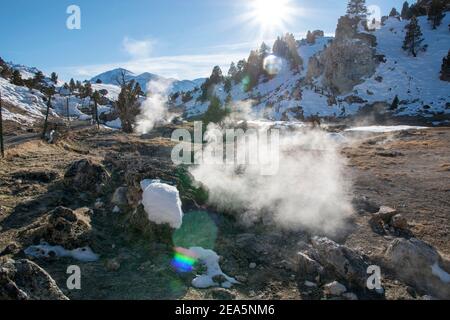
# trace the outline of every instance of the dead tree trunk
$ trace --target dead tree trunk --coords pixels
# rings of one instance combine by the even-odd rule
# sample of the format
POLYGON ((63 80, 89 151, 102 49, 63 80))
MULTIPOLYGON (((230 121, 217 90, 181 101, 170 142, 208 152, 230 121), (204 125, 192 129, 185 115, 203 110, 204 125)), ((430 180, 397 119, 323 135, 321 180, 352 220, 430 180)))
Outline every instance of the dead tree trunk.
POLYGON ((70 117, 69 102, 69 98, 71 97, 67 97, 66 100, 66 110, 67 116, 68 126, 70 129, 70 117))
POLYGON ((3 131, 3 127, 2 110, 2 100, 1 91, 0 93, 0 153, 2 158, 4 158, 4 148, 3 131))
POLYGON ((46 134, 48 126, 48 121, 49 113, 51 105, 51 100, 52 96, 50 95, 49 94, 48 99, 46 112, 46 116, 45 118, 43 131, 42 135, 42 139, 45 140, 46 136, 46 134))
POLYGON ((97 99, 94 99, 94 106, 95 118, 97 125, 98 130, 100 127, 98 112, 98 106, 97 99))

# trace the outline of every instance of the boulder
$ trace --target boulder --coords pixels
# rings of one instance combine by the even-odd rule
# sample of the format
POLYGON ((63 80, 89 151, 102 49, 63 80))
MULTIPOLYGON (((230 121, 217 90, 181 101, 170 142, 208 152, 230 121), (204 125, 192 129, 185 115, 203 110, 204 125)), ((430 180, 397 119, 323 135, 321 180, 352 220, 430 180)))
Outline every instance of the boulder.
POLYGON ((384 256, 384 262, 387 268, 391 269, 397 276, 402 281, 423 291, 427 294, 443 299, 450 299, 450 262, 442 258, 435 248, 428 244, 415 238, 408 239, 399 238, 392 241, 384 256))
POLYGON ((65 174, 64 179, 65 184, 70 188, 72 188, 80 192, 87 191, 98 193, 100 191, 102 184, 106 183, 109 177, 109 175, 105 168, 102 165, 93 163, 91 160, 86 159, 82 159, 74 162, 71 164, 65 174))
POLYGON ((9 259, 0 262, 0 300, 69 300, 59 288, 56 283, 47 272, 36 264, 28 260, 13 260, 9 259))
POLYGON ((52 245, 60 245, 66 249, 71 250, 87 246, 91 244, 91 232, 92 234, 91 219, 92 211, 87 208, 81 208, 74 211, 68 208, 63 207, 59 207, 50 212, 48 217, 44 224, 33 232, 33 242, 39 242, 43 240, 52 245))
POLYGON ((402 230, 408 230, 408 223, 407 219, 402 216, 401 214, 398 214, 393 217, 392 216, 391 224, 394 228, 402 230))
POLYGON ((297 255, 297 267, 298 267, 297 271, 300 277, 304 279, 315 280, 319 276, 323 275, 324 271, 324 268, 316 261, 307 255, 307 254, 300 252, 297 255))
POLYGON ((341 296, 343 294, 347 291, 347 288, 343 285, 340 283, 336 281, 333 282, 328 284, 324 286, 324 292, 329 295, 337 296, 341 296))
POLYGON ((111 199, 112 204, 119 206, 123 206, 128 204, 128 197, 127 199, 128 188, 126 187, 120 187, 118 188, 117 188, 113 195, 112 200, 111 199))
POLYGON ((373 214, 370 220, 370 224, 373 226, 383 226, 383 224, 390 224, 391 221, 394 216, 397 215, 397 210, 386 206, 381 206, 378 212, 373 214))
POLYGON ((368 265, 364 260, 362 256, 346 246, 337 244, 337 243, 327 238, 322 238, 316 237, 312 239, 312 246, 315 250, 313 258, 321 264, 326 269, 327 273, 333 274, 337 277, 344 279, 349 283, 364 288, 366 287, 368 265))

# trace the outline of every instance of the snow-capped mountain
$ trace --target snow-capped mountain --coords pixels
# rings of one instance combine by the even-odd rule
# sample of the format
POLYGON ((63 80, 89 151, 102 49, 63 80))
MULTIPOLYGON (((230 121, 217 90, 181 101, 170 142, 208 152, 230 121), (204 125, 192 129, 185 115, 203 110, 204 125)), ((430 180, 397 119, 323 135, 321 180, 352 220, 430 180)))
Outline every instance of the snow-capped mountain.
POLYGON ((186 92, 191 91, 201 86, 205 79, 187 80, 179 80, 168 78, 162 77, 158 75, 147 72, 138 75, 128 70, 121 68, 116 68, 118 69, 111 70, 98 75, 94 77, 89 81, 92 83, 96 83, 100 81, 104 84, 115 85, 119 85, 123 76, 127 82, 133 80, 138 83, 144 91, 147 91, 148 85, 151 81, 161 81, 166 83, 170 83, 169 93, 171 94, 177 92, 186 92))

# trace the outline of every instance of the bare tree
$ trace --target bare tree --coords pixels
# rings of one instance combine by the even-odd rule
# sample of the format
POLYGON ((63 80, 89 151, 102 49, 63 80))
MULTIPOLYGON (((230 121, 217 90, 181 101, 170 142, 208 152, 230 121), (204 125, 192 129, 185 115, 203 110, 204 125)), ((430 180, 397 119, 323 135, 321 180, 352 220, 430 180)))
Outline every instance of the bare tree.
POLYGON ((70 130, 70 113, 69 104, 70 94, 66 99, 66 110, 67 116, 68 126, 70 130))
POLYGON ((48 100, 47 103, 46 116, 45 118, 43 132, 41 137, 44 139, 46 138, 46 134, 48 126, 48 119, 51 106, 51 100, 55 92, 55 88, 52 86, 46 89, 47 93, 46 91, 48 100))
POLYGON ((98 91, 95 91, 92 96, 92 100, 94 101, 94 110, 95 120, 97 124, 97 129, 101 128, 100 127, 99 117, 98 112, 98 104, 100 99, 100 95, 98 91))

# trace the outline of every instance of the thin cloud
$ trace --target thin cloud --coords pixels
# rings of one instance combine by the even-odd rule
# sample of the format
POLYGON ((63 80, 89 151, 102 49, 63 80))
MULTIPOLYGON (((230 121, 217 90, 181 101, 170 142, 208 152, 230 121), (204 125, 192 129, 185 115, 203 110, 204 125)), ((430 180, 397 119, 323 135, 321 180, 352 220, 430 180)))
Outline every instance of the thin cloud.
POLYGON ((125 68, 137 74, 148 72, 154 73, 165 77, 179 79, 195 79, 209 76, 214 66, 219 65, 225 74, 230 64, 248 56, 248 51, 246 50, 241 52, 189 55, 167 56, 144 58, 121 62, 114 63, 80 66, 61 68, 61 75, 67 74, 70 77, 87 79, 103 72, 117 68, 125 68))
POLYGON ((150 56, 153 50, 153 48, 156 42, 155 40, 138 40, 127 37, 123 38, 122 46, 124 50, 124 51, 128 53, 132 59, 139 59, 151 57, 150 56))

